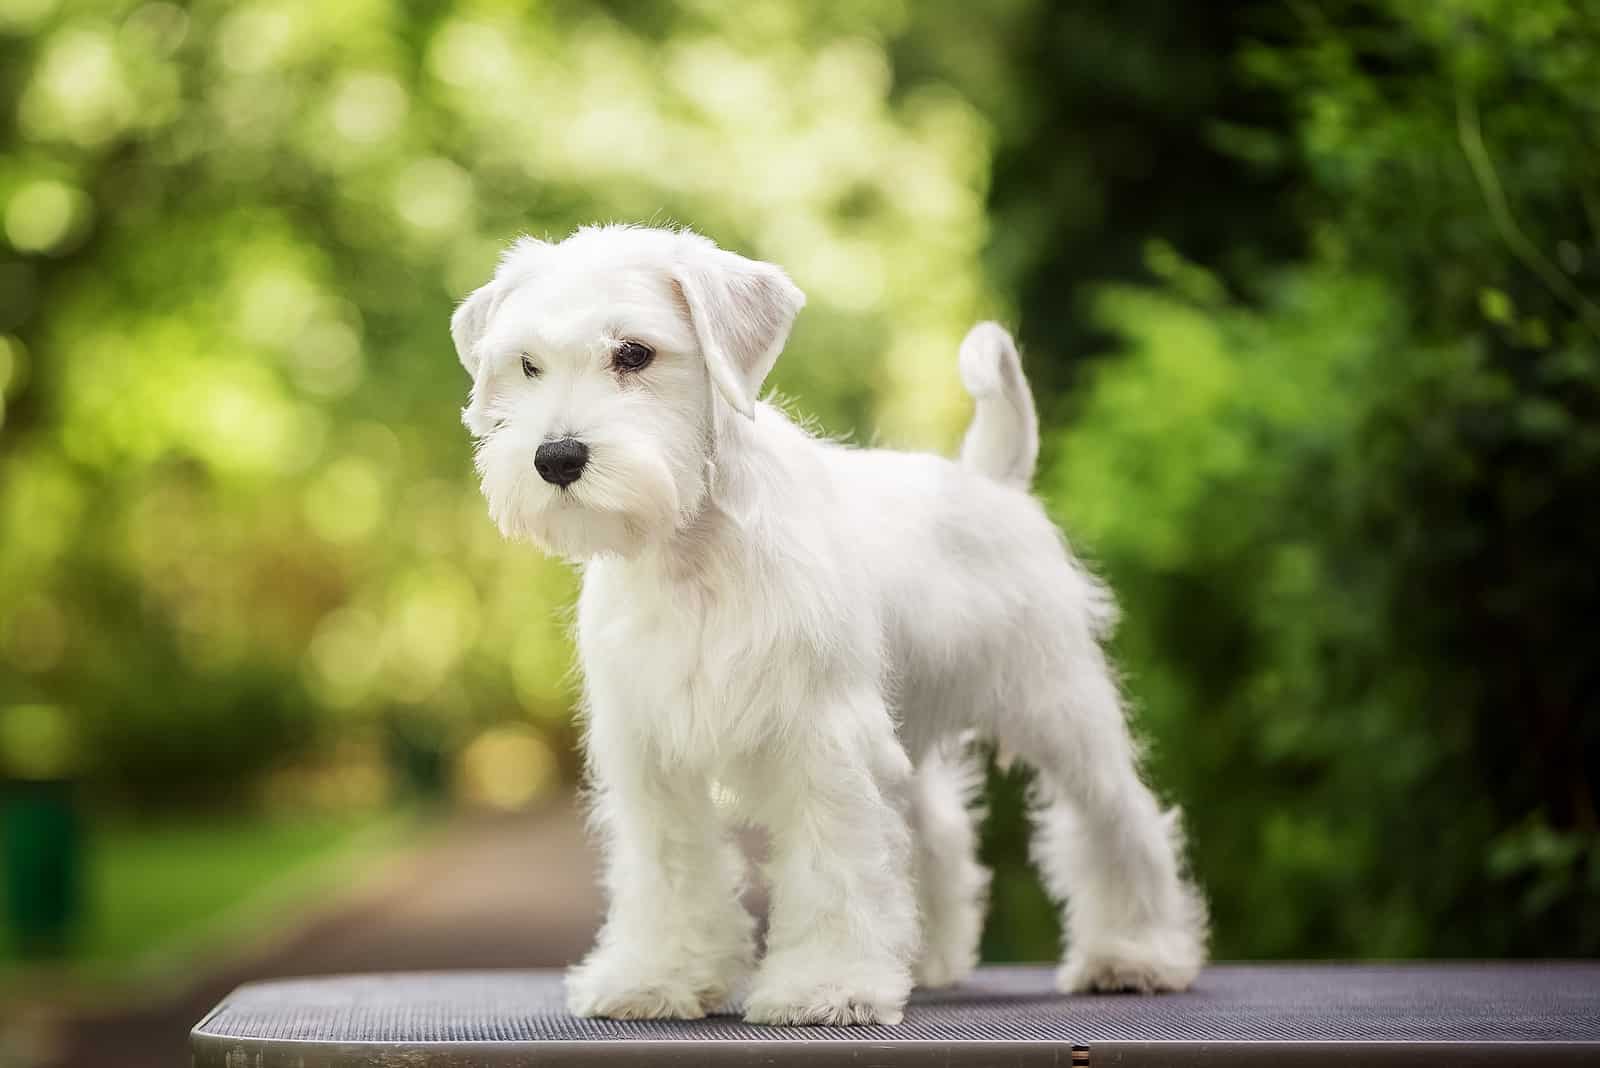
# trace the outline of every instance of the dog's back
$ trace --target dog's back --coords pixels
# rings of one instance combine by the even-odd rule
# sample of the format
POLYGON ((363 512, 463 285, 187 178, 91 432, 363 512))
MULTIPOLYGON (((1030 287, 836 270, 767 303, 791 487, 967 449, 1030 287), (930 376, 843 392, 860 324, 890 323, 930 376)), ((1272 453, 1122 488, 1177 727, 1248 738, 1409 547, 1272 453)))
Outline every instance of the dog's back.
POLYGON ((1059 677, 1065 663, 1087 654, 1115 619, 1111 593, 1078 563, 1039 502, 1027 492, 1039 446, 1033 405, 1011 338, 995 324, 979 324, 962 347, 962 374, 978 405, 958 463, 932 454, 824 445, 824 455, 839 477, 830 480, 841 499, 834 519, 844 518, 862 557, 875 562, 870 579, 880 606, 898 719, 911 749, 958 728, 988 726, 989 713, 1015 709, 1041 691, 1039 677, 1059 677))

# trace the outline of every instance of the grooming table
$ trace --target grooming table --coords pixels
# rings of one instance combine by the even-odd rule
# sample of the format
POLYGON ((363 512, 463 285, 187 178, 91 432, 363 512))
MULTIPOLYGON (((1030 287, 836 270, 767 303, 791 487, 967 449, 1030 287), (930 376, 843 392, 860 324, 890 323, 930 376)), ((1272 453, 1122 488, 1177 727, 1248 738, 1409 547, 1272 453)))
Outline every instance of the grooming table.
POLYGON ((732 1015, 698 1021, 628 1022, 576 1019, 564 1011, 558 972, 423 973, 288 980, 243 985, 192 1029, 194 1068, 510 1068, 514 1066, 633 1064, 689 1066, 845 1064, 863 1066, 937 1065, 946 1068, 1049 1065, 1441 1065, 1600 1064, 1600 962, 1532 963, 1218 965, 1207 969, 1189 993, 1161 996, 1064 996, 1053 992, 1047 967, 987 967, 958 988, 915 993, 901 1026, 854 1028, 748 1026, 732 1015))

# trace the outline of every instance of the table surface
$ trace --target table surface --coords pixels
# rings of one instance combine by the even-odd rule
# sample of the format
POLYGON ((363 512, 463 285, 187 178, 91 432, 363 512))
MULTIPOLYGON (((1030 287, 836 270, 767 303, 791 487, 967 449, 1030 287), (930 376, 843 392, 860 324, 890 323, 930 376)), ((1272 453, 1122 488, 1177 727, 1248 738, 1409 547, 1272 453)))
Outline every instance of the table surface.
POLYGON ((1025 1064, 1465 1063, 1600 1062, 1600 962, 1215 965, 1187 993, 1161 996, 1063 996, 1051 990, 1051 970, 1041 967, 988 967, 954 989, 917 992, 899 1026, 779 1028, 747 1025, 731 1014, 698 1021, 630 1022, 576 1019, 564 1012, 558 972, 421 973, 288 980, 244 985, 223 1001, 192 1032, 196 1068, 278 1068, 361 1068, 404 1065, 418 1068, 600 1063, 747 1064, 819 1063, 976 1065, 1025 1064))

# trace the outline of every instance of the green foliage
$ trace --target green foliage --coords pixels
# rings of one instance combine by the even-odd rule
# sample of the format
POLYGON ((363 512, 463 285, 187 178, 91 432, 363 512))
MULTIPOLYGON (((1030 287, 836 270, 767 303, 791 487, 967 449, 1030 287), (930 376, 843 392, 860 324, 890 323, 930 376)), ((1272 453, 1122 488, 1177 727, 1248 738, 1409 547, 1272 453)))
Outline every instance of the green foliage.
POLYGON ((1575 134, 1596 118, 1581 59, 1600 48, 1600 23, 1579 4, 1401 3, 1308 5, 1289 40, 1243 47, 1240 62, 1287 104, 1279 150, 1302 176, 1291 202, 1313 250, 1304 263, 1249 272, 1242 303, 1159 247, 1147 262, 1162 288, 1104 288, 1093 304, 1094 320, 1121 339, 1117 356, 1094 367, 1043 487, 1077 542, 1102 564, 1126 605, 1121 651, 1158 782, 1186 805, 1197 870, 1212 895, 1221 955, 1593 953, 1599 947, 1600 839, 1593 775, 1600 756, 1600 669, 1593 658, 1592 621, 1600 600, 1592 533, 1600 522, 1600 326, 1591 297, 1600 278, 1600 218, 1592 212, 1596 146, 1575 134))

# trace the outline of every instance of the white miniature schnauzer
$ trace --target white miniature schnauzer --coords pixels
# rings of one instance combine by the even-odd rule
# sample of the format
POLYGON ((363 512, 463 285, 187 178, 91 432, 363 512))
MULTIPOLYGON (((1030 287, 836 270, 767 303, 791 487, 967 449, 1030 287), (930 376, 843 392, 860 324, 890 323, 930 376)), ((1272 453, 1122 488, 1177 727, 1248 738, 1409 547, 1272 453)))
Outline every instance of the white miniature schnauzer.
POLYGON ((567 976, 569 1008, 579 1016, 699 1018, 742 997, 746 1020, 771 1024, 895 1024, 913 985, 950 985, 974 969, 989 877, 976 859, 973 804, 981 774, 969 739, 988 739, 1035 768, 1036 862, 1065 912, 1066 958, 1057 976, 1062 991, 1184 989, 1204 962, 1205 908, 1182 872, 1177 826, 1141 780, 1114 673, 1101 646, 1116 615, 1110 593, 1076 562, 1029 488, 1039 443, 1033 403, 1011 337, 992 322, 976 326, 960 348, 960 373, 977 406, 959 461, 821 441, 757 396, 805 299, 781 269, 725 251, 693 232, 609 226, 583 228, 557 244, 522 238, 454 315, 451 332, 473 387, 462 418, 475 437, 482 491, 502 532, 584 564, 576 632, 586 686, 587 755, 596 823, 603 838, 609 911, 594 951, 567 976), (736 819, 769 829, 771 911, 764 958, 757 964, 753 921, 739 901, 746 868, 727 826, 736 819))

